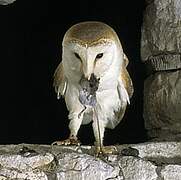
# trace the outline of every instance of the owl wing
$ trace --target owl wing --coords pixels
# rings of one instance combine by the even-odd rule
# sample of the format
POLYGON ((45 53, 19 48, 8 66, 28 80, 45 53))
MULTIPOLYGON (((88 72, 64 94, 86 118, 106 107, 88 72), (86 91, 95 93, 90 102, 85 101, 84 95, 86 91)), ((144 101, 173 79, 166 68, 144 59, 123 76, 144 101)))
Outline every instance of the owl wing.
POLYGON ((58 65, 58 66, 56 70, 55 69, 54 78, 53 85, 57 94, 57 98, 59 99, 61 95, 64 96, 67 88, 67 80, 64 74, 64 70, 62 62, 58 65))
POLYGON ((128 104, 130 103, 130 99, 132 96, 134 91, 132 81, 126 68, 129 62, 129 61, 125 54, 124 55, 124 62, 122 67, 120 71, 120 74, 118 78, 118 84, 117 88, 119 96, 120 102, 120 107, 117 112, 116 110, 114 113, 115 113, 114 119, 113 119, 108 123, 107 127, 113 129, 119 124, 123 117, 124 116, 127 105, 128 104))
POLYGON ((118 81, 118 90, 119 92, 121 88, 125 89, 126 92, 125 92, 127 95, 127 101, 129 104, 129 98, 130 100, 132 96, 134 91, 133 84, 129 74, 126 68, 129 62, 129 61, 126 55, 124 53, 123 61, 124 59, 123 67, 121 68, 120 75, 118 81))

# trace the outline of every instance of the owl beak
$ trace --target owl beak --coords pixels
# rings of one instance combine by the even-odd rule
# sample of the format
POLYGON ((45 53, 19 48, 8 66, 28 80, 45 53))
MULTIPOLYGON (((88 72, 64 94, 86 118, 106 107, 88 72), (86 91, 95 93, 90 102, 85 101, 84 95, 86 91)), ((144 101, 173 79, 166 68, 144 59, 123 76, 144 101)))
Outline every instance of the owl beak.
POLYGON ((83 73, 84 75, 87 80, 90 80, 91 75, 93 72, 93 65, 89 64, 85 64, 87 65, 83 66, 83 73))
POLYGON ((90 80, 91 75, 85 75, 85 78, 88 80, 90 80))

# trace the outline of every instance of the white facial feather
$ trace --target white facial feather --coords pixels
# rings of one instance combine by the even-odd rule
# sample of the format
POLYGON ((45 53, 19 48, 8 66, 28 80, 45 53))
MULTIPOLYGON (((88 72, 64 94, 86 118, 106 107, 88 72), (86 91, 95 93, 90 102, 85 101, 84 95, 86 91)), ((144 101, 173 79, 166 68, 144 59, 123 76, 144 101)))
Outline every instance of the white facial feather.
POLYGON ((94 46, 86 47, 79 45, 81 44, 75 43, 70 43, 70 44, 63 47, 63 63, 65 68, 68 68, 72 70, 71 78, 77 76, 75 75, 80 75, 80 73, 84 73, 85 76, 88 77, 93 73, 98 77, 102 77, 106 72, 114 60, 116 58, 114 58, 116 50, 116 46, 114 42, 109 42, 108 40, 108 43, 95 45, 94 46), (102 53, 102 57, 98 56, 102 53))
POLYGON ((66 33, 62 44, 63 48, 62 60, 61 64, 62 70, 56 71, 55 74, 55 79, 54 86, 58 89, 58 93, 65 95, 65 99, 69 113, 70 125, 69 127, 71 132, 69 136, 76 136, 81 124, 89 123, 93 119, 93 128, 96 141, 101 141, 97 143, 102 143, 104 134, 104 130, 106 127, 113 128, 119 123, 123 116, 127 105, 131 101, 128 99, 132 96, 133 90, 132 82, 126 69, 128 58, 124 55, 122 47, 118 37, 113 29, 104 23, 91 21, 77 24, 71 27, 66 33), (99 85, 96 91, 97 103, 96 107, 101 129, 101 139, 99 140, 93 114, 93 110, 91 106, 86 106, 85 111, 82 111, 85 105, 81 104, 79 97, 81 88, 80 81, 82 77, 84 77, 89 80, 93 74, 99 81, 99 85))

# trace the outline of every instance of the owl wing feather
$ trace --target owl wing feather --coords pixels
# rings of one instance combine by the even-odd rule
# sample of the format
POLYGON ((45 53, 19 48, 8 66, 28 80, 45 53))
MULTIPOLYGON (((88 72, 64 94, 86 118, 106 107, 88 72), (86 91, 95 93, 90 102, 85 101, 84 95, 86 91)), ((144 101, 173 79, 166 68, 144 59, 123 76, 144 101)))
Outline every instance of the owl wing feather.
POLYGON ((125 88, 129 97, 130 100, 132 96, 134 91, 133 84, 129 74, 126 68, 129 62, 129 61, 126 55, 124 53, 124 64, 120 72, 120 76, 119 77, 122 81, 125 88))
POLYGON ((114 129, 120 122, 122 119, 124 115, 126 110, 127 104, 130 104, 130 99, 132 96, 134 91, 132 81, 126 68, 129 62, 129 61, 125 54, 124 55, 124 61, 123 66, 120 71, 120 76, 118 78, 118 84, 117 88, 119 96, 120 102, 120 107, 118 111, 115 111, 115 115, 113 120, 108 123, 108 128, 114 129))
POLYGON ((64 70, 62 62, 58 65, 58 66, 56 70, 55 69, 54 78, 53 85, 57 94, 57 97, 59 100, 60 96, 64 96, 66 91, 67 85, 67 80, 64 74, 64 70))

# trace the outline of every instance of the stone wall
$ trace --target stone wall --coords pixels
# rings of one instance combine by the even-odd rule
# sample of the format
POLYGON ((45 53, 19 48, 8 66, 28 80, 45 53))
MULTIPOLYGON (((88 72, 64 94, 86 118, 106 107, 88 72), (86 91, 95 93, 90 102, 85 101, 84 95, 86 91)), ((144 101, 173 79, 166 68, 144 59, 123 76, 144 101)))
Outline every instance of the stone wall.
POLYGON ((0 0, 0 5, 8 5, 16 1, 17 0, 0 0))
POLYGON ((0 180, 18 179, 19 180, 85 180, 149 180, 181 180, 181 143, 175 142, 163 143, 159 143, 148 143, 127 145, 115 146, 117 153, 102 157, 99 158, 94 155, 95 147, 87 146, 61 146, 39 145, 24 144, 14 145, 0 145, 0 180))
POLYGON ((141 54, 142 60, 145 64, 150 75, 145 81, 144 92, 144 112, 145 126, 148 131, 148 135, 151 139, 156 140, 181 140, 181 0, 153 0, 151 1, 147 1, 148 3, 144 16, 142 31, 141 48, 141 54))

